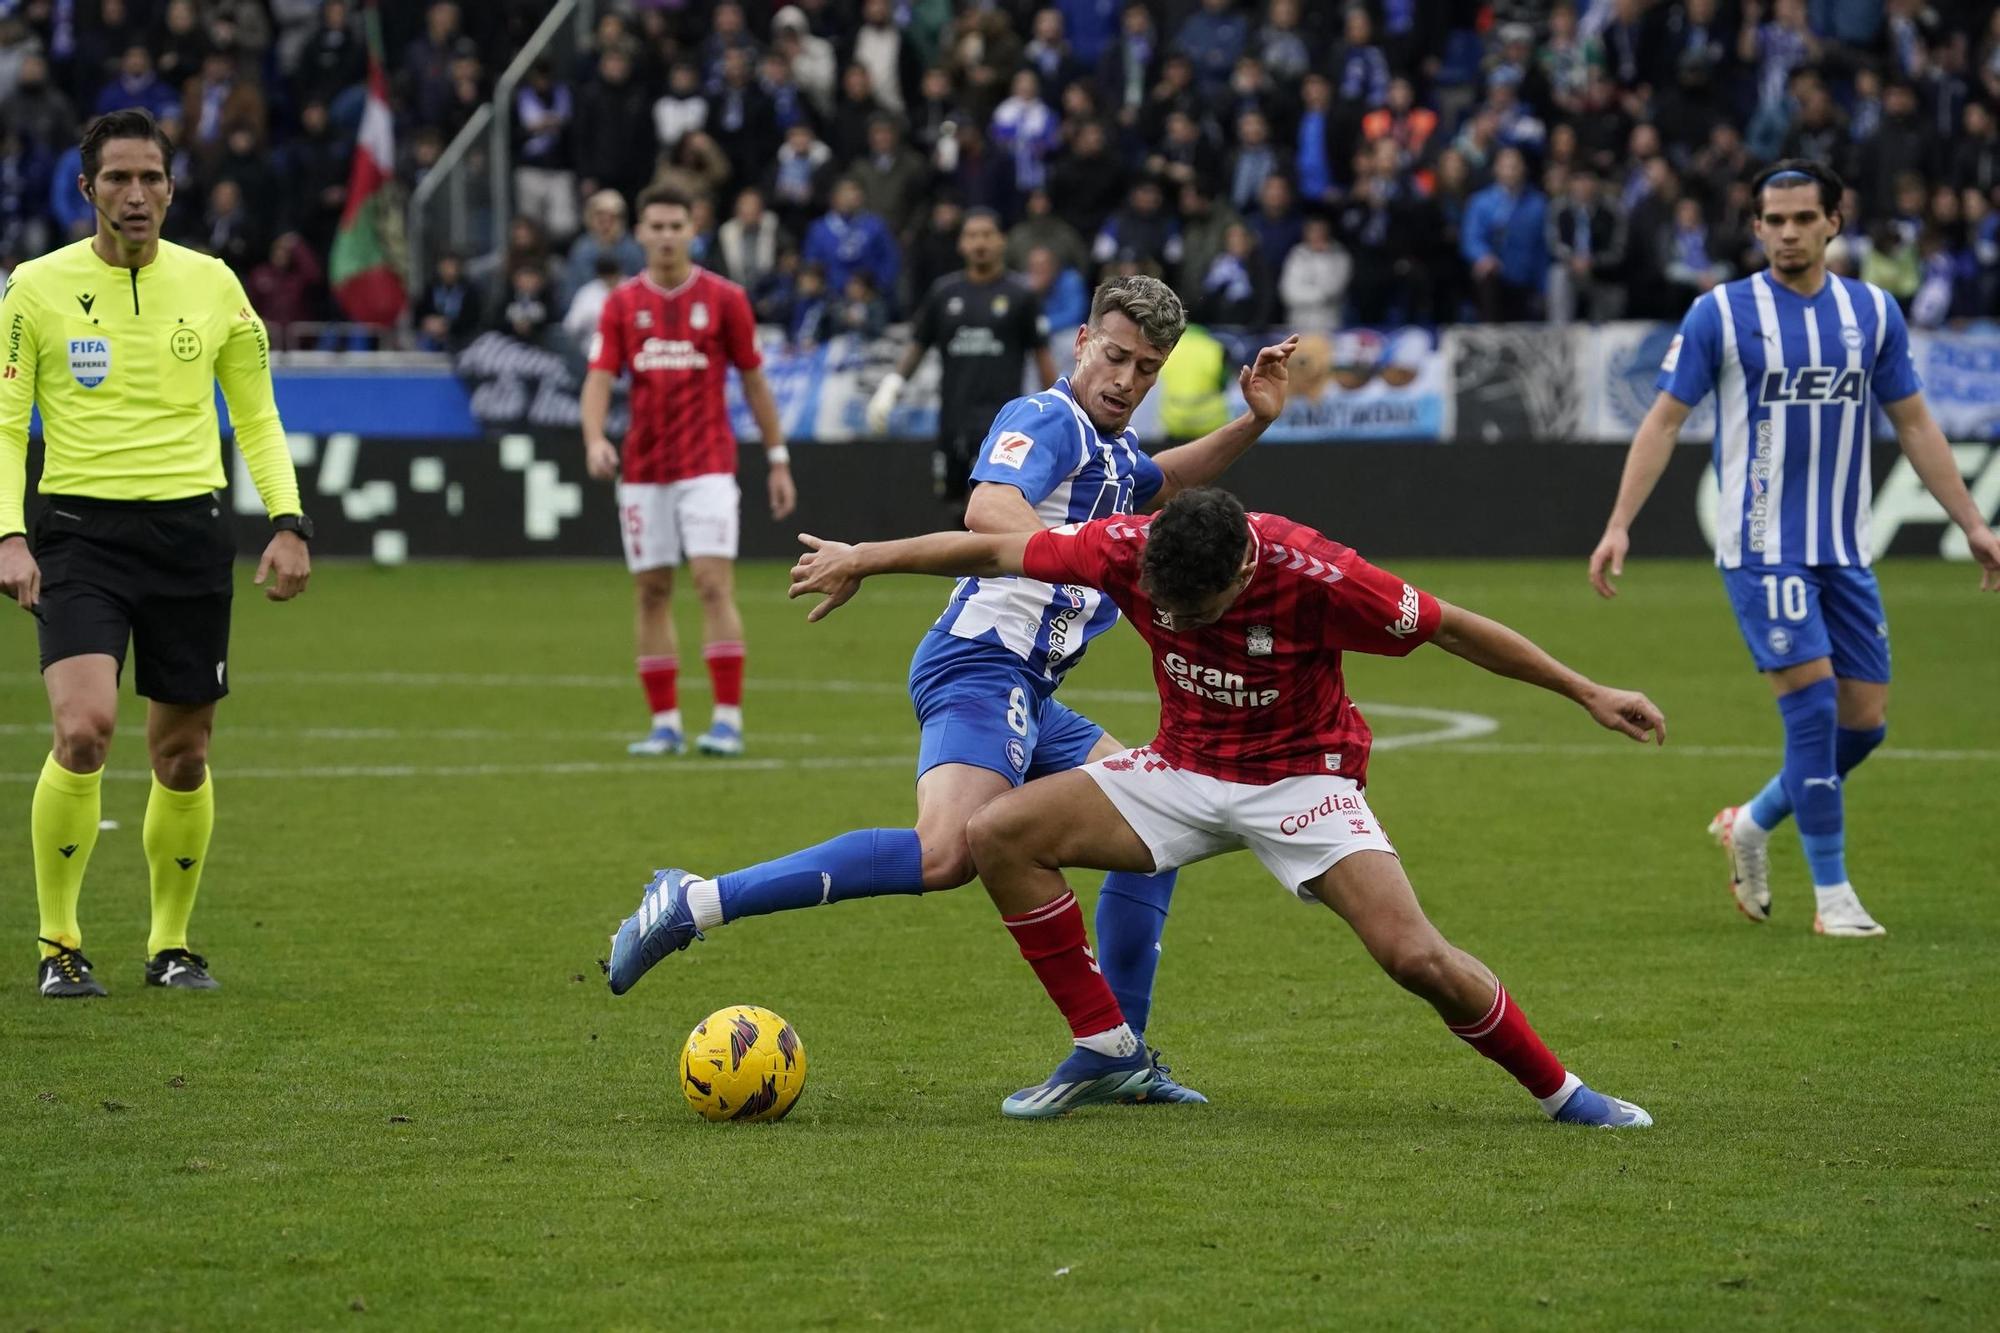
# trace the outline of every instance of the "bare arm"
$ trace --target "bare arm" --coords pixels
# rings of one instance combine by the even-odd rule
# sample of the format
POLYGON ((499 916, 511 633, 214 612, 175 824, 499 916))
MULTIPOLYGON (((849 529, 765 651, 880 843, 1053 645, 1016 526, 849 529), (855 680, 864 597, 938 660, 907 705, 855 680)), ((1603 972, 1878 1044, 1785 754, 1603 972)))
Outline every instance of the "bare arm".
POLYGON ((773 519, 780 521, 790 516, 796 507, 796 489, 789 464, 789 456, 774 395, 761 367, 739 371, 746 401, 751 411, 766 451, 768 501, 773 519))
POLYGON ((965 526, 969 531, 986 534, 1032 533, 1043 529, 1045 525, 1019 489, 1003 482, 980 482, 973 489, 965 514, 965 526))
POLYGON ((1974 558, 1982 565, 1982 590, 2000 590, 2000 538, 1991 530, 1965 484, 1949 444, 1929 410, 1922 393, 1917 393, 1883 407, 1896 431, 1899 444, 1926 488, 1964 533, 1974 558))
POLYGON ((1667 734, 1663 714, 1642 694, 1601 685, 1565 666, 1523 635, 1495 621, 1440 601, 1441 619, 1431 643, 1490 672, 1547 689, 1583 706, 1599 724, 1641 741, 1651 737, 1663 745, 1667 734))
POLYGON ((587 371, 580 395, 580 424, 585 448, 588 475, 599 480, 612 480, 618 475, 620 460, 619 448, 604 434, 615 378, 608 372, 594 369, 587 371))
POLYGON ((1239 382, 1248 406, 1245 413, 1208 435, 1153 456, 1165 477, 1161 488, 1148 507, 1157 510, 1179 492, 1210 484, 1254 444, 1271 422, 1282 413, 1288 388, 1288 362, 1299 342, 1295 334, 1278 345, 1261 349, 1254 365, 1239 369, 1239 382))
POLYGON ((1617 595, 1609 576, 1622 576, 1623 561, 1629 549, 1629 529, 1664 472, 1681 429, 1691 410, 1689 406, 1662 390, 1636 433, 1626 461, 1614 507, 1603 536, 1589 559, 1591 584, 1606 599, 1617 595))
POLYGON ((986 577, 1022 574, 1024 550, 1033 533, 936 533, 895 541, 849 545, 800 533, 800 540, 808 549, 791 571, 790 598, 823 593, 825 598, 808 613, 808 621, 817 621, 851 598, 865 578, 881 574, 904 573, 986 577))

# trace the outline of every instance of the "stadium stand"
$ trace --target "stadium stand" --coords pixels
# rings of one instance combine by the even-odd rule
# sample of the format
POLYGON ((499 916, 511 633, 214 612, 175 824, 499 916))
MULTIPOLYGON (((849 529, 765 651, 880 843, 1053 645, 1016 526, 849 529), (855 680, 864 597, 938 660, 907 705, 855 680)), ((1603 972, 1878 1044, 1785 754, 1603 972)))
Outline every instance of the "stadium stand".
MULTIPOLYGON (((762 321, 808 338, 903 317, 952 257, 947 236, 959 209, 992 207, 1011 227, 1009 254, 1062 307, 1105 271, 1161 273, 1213 324, 1330 326, 1678 317, 1690 296, 1760 265, 1744 182, 1759 163, 1787 154, 1825 159, 1855 186, 1835 267, 1885 286, 1926 329, 1993 315, 2000 301, 2000 5, 1978 0, 1593 0, 1580 6, 1524 0, 1383 0, 1371 5, 1238 0, 857 0, 598 0, 589 39, 572 57, 539 59, 512 95, 512 221, 489 253, 434 257, 408 283, 413 344, 448 349, 495 328, 558 341, 574 302, 601 300, 600 261, 636 270, 624 209, 645 184, 671 179, 704 196, 700 260, 746 283, 762 321)), ((92 113, 147 105, 179 145, 169 238, 222 255, 242 276, 280 338, 339 319, 325 276, 367 85, 360 5, 349 0, 0 0, 0 271, 92 228, 74 188, 76 129, 92 113)), ((401 182, 412 188, 472 116, 549 7, 534 0, 382 5, 401 182)))

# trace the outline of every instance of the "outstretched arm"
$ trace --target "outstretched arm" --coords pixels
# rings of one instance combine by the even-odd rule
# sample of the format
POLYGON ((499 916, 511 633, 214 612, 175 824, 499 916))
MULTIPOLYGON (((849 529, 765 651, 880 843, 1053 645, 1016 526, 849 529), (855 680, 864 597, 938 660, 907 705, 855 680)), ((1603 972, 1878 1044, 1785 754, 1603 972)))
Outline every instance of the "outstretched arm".
POLYGON ((1692 408, 1662 389, 1636 433, 1626 461, 1614 507, 1602 538, 1590 558, 1590 579, 1598 594, 1607 598, 1617 595, 1611 577, 1622 576, 1624 559, 1629 549, 1629 525, 1634 521, 1665 470, 1682 427, 1692 408))
POLYGON ((2000 591, 2000 539, 1986 523, 1977 503, 1968 491, 1949 443, 1930 412, 1921 392, 1884 405, 1884 409, 1896 431, 1898 442, 1927 489, 1966 536, 1972 556, 1982 567, 1981 590, 2000 591))
POLYGON ((1292 335, 1278 345, 1261 348, 1254 365, 1239 368, 1238 381, 1246 400, 1246 412, 1204 437, 1153 456, 1164 476, 1164 483, 1147 508, 1155 511, 1179 492, 1211 484, 1251 447, 1283 410, 1288 390, 1288 363, 1298 344, 1298 335, 1292 335))
POLYGON ((1024 551, 1033 533, 988 534, 967 532, 943 532, 894 541, 851 545, 800 533, 800 540, 808 549, 791 571, 790 598, 823 593, 825 598, 808 613, 808 621, 817 621, 853 597, 863 579, 880 574, 913 573, 963 577, 989 577, 1022 574, 1024 551))
POLYGON ((1662 745, 1667 737, 1664 717, 1658 708, 1641 693, 1601 685, 1563 665, 1526 637, 1500 623, 1440 601, 1441 620, 1430 642, 1488 671, 1547 689, 1583 706, 1600 725, 1642 741, 1650 737, 1662 745))

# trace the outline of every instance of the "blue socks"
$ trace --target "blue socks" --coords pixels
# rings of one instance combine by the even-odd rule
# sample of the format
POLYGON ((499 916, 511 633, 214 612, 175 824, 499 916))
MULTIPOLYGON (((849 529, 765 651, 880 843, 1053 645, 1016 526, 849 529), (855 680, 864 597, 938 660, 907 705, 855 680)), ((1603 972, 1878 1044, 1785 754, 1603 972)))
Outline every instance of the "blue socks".
MULTIPOLYGON (((1837 773, 1843 779, 1878 747, 1886 736, 1886 726, 1869 729, 1837 728, 1835 736, 1835 765, 1837 773)), ((1772 830, 1793 812, 1792 800, 1785 790, 1783 774, 1779 773, 1749 803, 1750 818, 1766 832, 1772 830)))
POLYGON ((1830 677, 1780 697, 1777 703, 1786 729, 1785 763, 1781 776, 1786 794, 1790 797, 1815 887, 1845 884, 1843 808, 1839 775, 1836 765, 1837 689, 1830 677))
POLYGON ((1098 900, 1095 919, 1098 960, 1103 975, 1133 1033, 1143 1036, 1149 1017, 1153 983, 1159 959, 1159 946, 1178 871, 1171 870, 1153 875, 1114 871, 1106 875, 1098 900))
POLYGON ((922 850, 915 829, 876 829, 853 831, 779 859, 720 876, 717 883, 722 921, 875 896, 922 893, 922 850))

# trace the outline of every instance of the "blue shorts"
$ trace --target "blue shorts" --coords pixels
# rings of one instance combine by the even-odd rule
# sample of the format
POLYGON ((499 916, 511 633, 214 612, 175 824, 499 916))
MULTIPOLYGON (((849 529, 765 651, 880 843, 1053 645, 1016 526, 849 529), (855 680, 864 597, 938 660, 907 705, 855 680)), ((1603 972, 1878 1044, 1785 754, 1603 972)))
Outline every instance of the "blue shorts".
POLYGON ((1886 618, 1874 572, 1866 567, 1785 563, 1721 570, 1722 576, 1751 656, 1760 671, 1771 671, 1829 657, 1836 678, 1881 683, 1890 681, 1890 642, 1886 618))
POLYGON ((913 674, 910 693, 921 728, 918 776, 941 764, 965 764, 987 769, 1006 777, 1015 786, 1034 778, 1082 767, 1104 729, 1036 688, 1037 678, 1026 670, 978 662, 952 670, 913 674))

